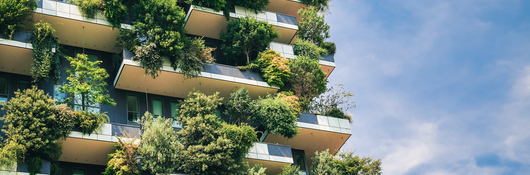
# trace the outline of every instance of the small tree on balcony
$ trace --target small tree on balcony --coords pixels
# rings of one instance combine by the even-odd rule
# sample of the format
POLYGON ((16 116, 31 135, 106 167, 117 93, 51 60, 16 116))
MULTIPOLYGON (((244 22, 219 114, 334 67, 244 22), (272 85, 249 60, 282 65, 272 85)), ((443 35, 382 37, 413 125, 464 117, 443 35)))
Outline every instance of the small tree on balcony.
POLYGON ((263 127, 271 134, 279 134, 287 138, 292 138, 298 134, 299 132, 298 128, 296 124, 297 119, 296 110, 283 98, 279 96, 277 97, 268 96, 267 98, 259 100, 258 105, 260 109, 257 114, 258 116, 258 120, 263 127))
POLYGON ((246 17, 228 21, 227 29, 220 33, 220 38, 223 42, 222 47, 224 54, 230 58, 236 58, 242 55, 246 56, 246 64, 249 64, 251 60, 251 54, 254 52, 260 52, 264 51, 269 47, 270 43, 274 39, 279 37, 279 33, 275 31, 273 25, 268 23, 264 21, 259 21, 252 17, 246 17))
POLYGON ((24 26, 25 22, 33 20, 32 15, 34 11, 38 5, 36 0, 0 0, 0 33, 3 37, 11 39, 14 35, 16 31, 21 30, 24 26))
POLYGON ((257 102, 254 100, 252 100, 247 89, 244 87, 242 87, 237 90, 232 91, 229 98, 226 103, 224 114, 229 115, 229 123, 235 123, 239 125, 246 123, 251 125, 254 124, 259 106, 257 106, 257 102))
POLYGON ((326 77, 326 73, 322 71, 318 61, 304 56, 299 56, 295 59, 291 59, 289 66, 292 72, 291 76, 289 80, 289 87, 294 93, 294 95, 298 96, 300 101, 300 106, 302 107, 303 111, 307 111, 309 104, 313 98, 313 97, 317 96, 325 91, 327 82, 326 77))
POLYGON ((314 113, 318 113, 331 116, 342 118, 349 118, 351 122, 351 119, 343 113, 349 109, 355 108, 357 104, 353 100, 354 95, 350 92, 345 91, 344 84, 336 84, 326 88, 325 92, 320 95, 312 100, 309 107, 309 110, 314 113))
POLYGON ((314 6, 317 10, 324 11, 324 12, 328 10, 329 10, 329 1, 332 1, 330 0, 300 0, 300 2, 307 5, 314 6))
POLYGON ((324 14, 319 14, 317 9, 313 7, 309 7, 307 8, 301 9, 297 12, 301 19, 298 23, 298 29, 299 27, 298 35, 298 39, 302 39, 307 40, 312 42, 317 46, 321 43, 323 43, 326 39, 330 37, 329 30, 330 26, 326 23, 324 18, 324 14))
POLYGON ((125 137, 117 137, 118 141, 115 145, 115 152, 108 155, 109 159, 107 166, 105 170, 102 174, 107 175, 140 175, 140 171, 138 167, 138 161, 137 157, 139 156, 138 151, 141 141, 137 138, 130 138, 130 134, 124 133, 125 137))
MULTIPOLYGON (((189 4, 197 5, 198 6, 211 8, 215 11, 220 11, 224 9, 226 4, 227 4, 227 1, 223 0, 186 0, 185 2, 189 4)), ((229 1, 231 0, 227 0, 229 1)))

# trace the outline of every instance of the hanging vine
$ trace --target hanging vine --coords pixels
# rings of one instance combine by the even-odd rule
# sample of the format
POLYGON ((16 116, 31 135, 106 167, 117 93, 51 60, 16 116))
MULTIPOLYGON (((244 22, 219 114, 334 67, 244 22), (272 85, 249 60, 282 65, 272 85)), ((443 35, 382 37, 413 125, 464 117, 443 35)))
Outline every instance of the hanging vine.
POLYGON ((33 77, 33 82, 36 83, 47 81, 49 76, 53 76, 55 83, 59 80, 60 76, 61 56, 62 58, 61 48, 59 44, 59 40, 55 33, 55 31, 49 23, 40 21, 40 22, 35 24, 35 29, 33 30, 31 43, 33 48, 33 66, 31 70, 33 77))

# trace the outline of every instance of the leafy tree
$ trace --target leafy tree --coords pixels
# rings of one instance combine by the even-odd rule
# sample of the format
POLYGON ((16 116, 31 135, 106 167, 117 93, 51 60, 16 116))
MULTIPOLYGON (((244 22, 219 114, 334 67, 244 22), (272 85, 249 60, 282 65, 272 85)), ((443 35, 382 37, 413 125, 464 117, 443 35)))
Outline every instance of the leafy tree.
POLYGON ((185 78, 193 78, 198 77, 201 73, 204 63, 211 63, 215 61, 211 53, 216 49, 214 48, 210 48, 205 46, 203 38, 195 38, 186 41, 186 47, 181 51, 176 60, 170 59, 172 67, 175 69, 179 68, 181 73, 185 74, 185 78))
POLYGON ((325 11, 329 10, 329 1, 331 0, 301 0, 301 3, 308 5, 313 6, 318 10, 323 11, 325 11))
POLYGON ((148 44, 150 45, 142 46, 138 46, 136 50, 135 55, 132 60, 139 61, 140 65, 144 70, 146 75, 151 75, 152 79, 153 78, 159 77, 158 76, 161 71, 160 69, 163 67, 163 58, 161 57, 156 49, 156 44, 152 43, 148 44))
POLYGON ((295 94, 291 91, 287 92, 286 91, 282 91, 282 92, 277 93, 277 96, 285 101, 294 111, 296 116, 300 116, 302 111, 302 107, 300 105, 299 98, 296 96, 292 94, 295 94))
POLYGON ((340 152, 338 155, 339 158, 332 161, 332 166, 336 168, 340 174, 359 174, 374 175, 378 175, 382 174, 382 167, 381 169, 382 162, 382 158, 376 159, 369 157, 361 157, 357 155, 353 156, 354 152, 348 151, 340 152))
POLYGON ((80 12, 86 17, 90 19, 94 19, 99 11, 101 10, 103 3, 102 4, 101 0, 71 0, 72 3, 78 6, 80 12))
POLYGON ((311 42, 306 40, 300 39, 294 45, 293 49, 295 54, 299 56, 305 56, 315 60, 319 60, 320 59, 322 54, 327 54, 327 50, 321 48, 311 42))
POLYGON ((235 123, 239 125, 246 123, 252 125, 256 118, 256 114, 258 110, 257 102, 254 100, 252 100, 247 89, 244 86, 234 91, 230 95, 230 96, 225 105, 225 109, 224 114, 230 117, 229 119, 229 123, 235 123))
POLYGON ((291 59, 289 66, 292 73, 289 82, 289 86, 295 95, 299 97, 300 105, 302 107, 303 111, 307 111, 309 103, 313 97, 317 96, 325 91, 327 82, 326 77, 326 73, 322 71, 318 61, 304 56, 299 56, 295 59, 291 59))
POLYGON ((228 0, 234 5, 240 6, 254 11, 256 13, 261 13, 264 8, 269 4, 269 0, 228 0))
POLYGON ((329 42, 325 41, 327 42, 320 43, 320 45, 319 45, 321 48, 326 50, 328 54, 335 54, 336 52, 336 46, 334 42, 329 42))
POLYGON ((107 166, 105 170, 104 175, 140 175, 140 171, 138 168, 138 162, 137 157, 139 156, 138 151, 140 144, 140 140, 136 138, 130 138, 129 134, 125 133, 125 138, 121 137, 117 137, 119 141, 115 144, 116 148, 114 153, 109 154, 109 161, 107 162, 107 166))
POLYGON ((222 47, 225 55, 232 58, 237 57, 241 55, 246 55, 247 64, 249 64, 251 60, 250 56, 252 52, 261 52, 266 50, 272 40, 279 37, 279 33, 275 31, 273 25, 268 23, 264 21, 259 21, 252 17, 246 17, 228 21, 227 30, 220 32, 220 38, 223 42, 222 47))
POLYGON ((350 92, 345 91, 344 84, 335 84, 335 85, 328 87, 324 93, 313 99, 310 104, 309 108, 311 112, 315 113, 326 114, 324 115, 331 114, 335 114, 339 112, 334 109, 337 109, 344 114, 343 112, 356 107, 355 101, 353 101, 354 94, 350 92), (335 110, 335 113, 330 111, 335 110))
POLYGON ((329 30, 330 26, 326 23, 325 24, 324 14, 319 15, 318 10, 313 7, 307 7, 309 8, 301 9, 297 12, 301 19, 298 23, 298 38, 301 39, 308 40, 312 42, 316 45, 323 43, 326 39, 330 37, 329 30))
POLYGON ((142 125, 141 135, 142 139, 141 146, 138 151, 142 161, 142 170, 150 170, 154 174, 164 174, 168 175, 172 173, 174 169, 180 167, 179 156, 180 152, 183 146, 178 140, 177 132, 173 129, 172 125, 173 119, 167 119, 163 117, 159 117, 153 120, 153 115, 148 112, 147 111, 141 121, 142 125))
POLYGON ((285 82, 287 81, 290 76, 290 70, 288 65, 289 59, 283 57, 278 53, 273 50, 269 50, 266 52, 258 54, 258 63, 262 68, 261 70, 263 74, 263 78, 266 80, 269 85, 278 85, 279 87, 283 87, 285 82))
POLYGON ((189 4, 191 4, 199 6, 212 8, 215 11, 220 11, 224 9, 227 2, 224 0, 186 0, 185 2, 189 4))
POLYGON ((58 81, 60 77, 61 59, 62 55, 58 37, 56 36, 55 31, 49 23, 40 21, 34 25, 34 30, 32 33, 32 39, 31 41, 33 49, 33 66, 31 70, 34 83, 44 82, 48 79, 49 75, 54 75, 54 82, 58 81), (51 50, 55 49, 56 54, 51 50))
POLYGON ((266 98, 259 100, 258 104, 260 108, 258 112, 258 120, 270 134, 278 134, 282 135, 287 138, 292 138, 298 134, 299 132, 298 128, 296 124, 297 118, 296 112, 283 98, 279 97, 273 97, 269 96, 266 98))
POLYGON ((127 14, 128 9, 127 6, 122 3, 122 0, 103 0, 103 13, 112 28, 121 28, 121 25, 125 18, 127 14))
POLYGON ((32 15, 34 11, 38 7, 37 0, 0 0, 0 35, 7 38, 12 39, 16 31, 21 30, 24 26, 25 22, 33 20, 32 15))
POLYGON ((2 144, 3 146, 0 151, 0 167, 12 167, 15 162, 21 162, 27 160, 29 173, 33 175, 40 172, 42 166, 41 159, 45 159, 56 164, 62 152, 61 146, 58 142, 59 139, 67 137, 70 133, 75 124, 73 112, 65 105, 55 105, 55 100, 34 86, 30 89, 22 91, 19 90, 15 92, 15 97, 10 99, 7 104, 2 102, 2 110, 6 110, 6 114, 0 118, 5 123, 3 131, 7 137, 2 144))
POLYGON ((254 167, 253 167, 249 169, 247 174, 250 175, 266 175, 265 172, 267 168, 266 167, 262 167, 261 164, 255 164, 254 167))
POLYGON ((299 169, 300 169, 298 165, 293 165, 287 164, 282 167, 282 172, 279 174, 277 175, 292 175, 299 174, 299 169))
POLYGON ((315 156, 311 158, 313 162, 312 166, 311 167, 311 174, 326 175, 331 175, 338 174, 338 172, 337 168, 333 167, 331 163, 333 162, 334 158, 329 152, 329 149, 326 149, 326 150, 319 153, 318 151, 315 152, 315 156))
POLYGON ((180 155, 182 163, 181 169, 190 174, 240 174, 246 171, 242 158, 246 155, 248 150, 253 144, 257 140, 256 133, 253 128, 245 124, 239 126, 223 123, 214 113, 215 110, 221 103, 222 98, 218 97, 218 93, 208 96, 198 91, 191 91, 186 99, 180 105, 179 115, 175 118, 182 123, 184 128, 178 132, 181 135, 180 140, 184 147, 180 155))

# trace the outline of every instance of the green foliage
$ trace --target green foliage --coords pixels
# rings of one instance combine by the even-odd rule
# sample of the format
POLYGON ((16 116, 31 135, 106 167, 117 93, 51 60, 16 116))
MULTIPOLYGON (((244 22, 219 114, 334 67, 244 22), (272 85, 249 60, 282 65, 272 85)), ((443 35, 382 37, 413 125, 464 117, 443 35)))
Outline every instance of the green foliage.
POLYGON ((27 162, 28 168, 28 172, 29 170, 30 175, 35 175, 39 173, 41 173, 42 165, 43 162, 41 158, 37 156, 35 157, 29 157, 26 162, 27 162))
POLYGON ((300 105, 304 111, 307 111, 310 102, 312 98, 319 95, 325 91, 327 82, 326 77, 326 73, 322 71, 321 67, 318 61, 304 56, 299 56, 295 59, 291 59, 289 66, 292 73, 289 82, 290 88, 297 97, 298 95, 300 101, 300 105))
POLYGON ((35 24, 34 32, 33 30, 32 35, 32 39, 31 41, 33 49, 33 66, 31 70, 34 83, 37 83, 46 81, 50 75, 54 75, 54 82, 58 81, 60 77, 61 59, 62 55, 58 37, 55 35, 55 31, 49 23, 40 21, 40 22, 35 24), (53 53, 52 49, 55 49, 55 53, 53 53))
POLYGON ((267 98, 259 100, 258 105, 260 108, 258 112, 258 120, 270 134, 278 134, 282 135, 287 138, 292 138, 298 134, 299 132, 298 128, 296 124, 297 118, 296 112, 283 98, 279 97, 274 97, 268 96, 267 98))
POLYGON ((256 13, 261 13, 264 8, 269 4, 269 0, 228 0, 234 5, 244 7, 253 11, 256 13))
POLYGON ((338 118, 342 118, 347 119, 351 121, 351 116, 346 116, 343 111, 337 108, 331 108, 333 109, 327 111, 322 115, 329 116, 330 116, 338 118))
MULTIPOLYGON (((3 146, 0 151, 0 167, 12 167, 14 162, 21 162, 27 160, 30 166, 34 166, 38 160, 28 158, 34 158, 38 157, 52 162, 57 162, 62 152, 61 145, 57 142, 61 138, 65 138, 69 135, 75 124, 74 113, 65 105, 55 105, 55 100, 41 90, 39 90, 35 87, 27 89, 22 92, 19 90, 15 92, 15 97, 10 99, 7 104, 3 103, 3 109, 7 112, 4 116, 0 118, 5 123, 3 131, 7 137, 2 144, 3 146), (6 160, 7 157, 12 160, 6 160)), ((32 167, 33 173, 41 168, 32 167)))
POLYGON ((329 154, 329 149, 326 149, 326 150, 319 153, 318 151, 315 152, 315 156, 311 158, 313 163, 312 162, 311 170, 311 174, 326 175, 331 175, 338 174, 338 170, 331 164, 334 159, 333 155, 329 154))
POLYGON ((293 165, 287 164, 282 167, 282 172, 279 174, 277 175, 294 175, 299 174, 299 169, 301 168, 297 165, 293 165))
POLYGON ((324 14, 319 14, 317 9, 313 7, 307 7, 309 8, 301 9, 297 12, 301 19, 298 23, 298 39, 308 40, 312 42, 316 45, 323 43, 326 39, 330 37, 329 30, 330 26, 326 23, 325 24, 324 14))
POLYGON ((246 171, 242 158, 246 155, 248 150, 257 139, 256 134, 253 128, 245 124, 239 126, 223 123, 214 113, 215 110, 221 103, 222 98, 218 97, 218 93, 210 96, 207 96, 198 91, 191 91, 186 99, 181 104, 179 114, 176 118, 183 124, 184 128, 178 132, 181 137, 181 142, 184 146, 181 155, 182 166, 179 168, 190 174, 240 174, 246 171))
POLYGON ((0 0, 0 35, 6 38, 11 39, 14 35, 16 31, 20 30, 24 27, 24 23, 33 19, 32 17, 33 11, 37 8, 38 4, 37 5, 37 0, 0 0))
POLYGON ((374 175, 378 175, 382 174, 382 167, 381 169, 382 162, 382 158, 376 159, 369 157, 361 157, 357 155, 353 156, 354 152, 350 151, 345 151, 338 154, 339 159, 332 160, 332 166, 336 168, 340 174, 359 174, 374 175))
POLYGON ((102 8, 103 2, 102 4, 101 0, 71 0, 72 3, 78 6, 80 12, 86 17, 90 19, 94 19, 95 18, 97 14, 102 8))
POLYGON ((230 117, 229 119, 229 123, 235 123, 239 125, 242 123, 246 123, 252 125, 256 118, 256 113, 258 110, 257 102, 254 100, 252 100, 247 89, 244 86, 234 91, 230 95, 230 96, 225 105, 225 109, 224 114, 230 117))
POLYGON ((148 112, 147 111, 141 121, 142 126, 141 135, 142 141, 138 152, 142 161, 142 170, 149 170, 153 174, 165 174, 167 175, 172 173, 174 169, 180 166, 179 156, 183 147, 181 143, 179 142, 177 133, 172 126, 173 119, 167 119, 163 117, 159 117, 153 120, 153 115, 148 112))
POLYGON ((150 75, 153 79, 157 77, 158 77, 160 70, 163 66, 163 58, 161 57, 156 49, 156 44, 152 43, 148 44, 150 45, 145 46, 141 46, 137 47, 133 60, 139 62, 141 67, 144 69, 146 75, 150 75))
POLYGON ((224 9, 227 3, 225 0, 186 0, 185 2, 189 4, 197 5, 198 6, 211 8, 215 11, 220 11, 224 9))
POLYGON ((295 111, 295 114, 296 116, 300 116, 302 111, 302 107, 300 105, 299 99, 297 96, 293 95, 293 92, 289 91, 290 92, 283 91, 278 93, 277 92, 277 97, 281 98, 282 99, 295 111))
POLYGON ((321 48, 326 50, 328 54, 335 54, 336 52, 336 46, 334 42, 329 42, 325 41, 327 42, 320 43, 320 46, 321 48))
POLYGON ((125 136, 129 138, 117 137, 119 141, 115 144, 116 148, 114 153, 109 154, 109 160, 107 163, 106 171, 102 174, 107 175, 140 175, 140 171, 138 168, 138 162, 137 160, 140 143, 139 139, 135 138, 131 139, 129 135, 125 132, 125 136))
POLYGON ((331 0, 300 0, 301 2, 302 3, 308 5, 313 6, 318 10, 323 11, 327 11, 329 8, 329 1, 331 0))
POLYGON ((126 8, 128 7, 123 4, 122 5, 122 0, 103 0, 103 13, 112 28, 121 28, 121 24, 125 18, 127 14, 128 9, 126 8))
POLYGON ((293 50, 295 54, 299 56, 303 56, 308 57, 312 59, 318 60, 320 59, 322 54, 327 54, 327 50, 323 49, 319 47, 313 43, 309 41, 304 40, 300 39, 302 40, 298 40, 294 45, 293 50))
POLYGON ((266 167, 262 167, 261 164, 255 164, 254 167, 253 167, 249 169, 247 174, 250 175, 266 175, 265 172, 267 168, 266 167))
POLYGON ((184 74, 186 79, 189 78, 194 78, 199 76, 202 70, 203 63, 211 63, 215 60, 211 54, 211 52, 215 50, 215 48, 210 48, 205 46, 203 38, 194 38, 186 42, 186 47, 181 51, 176 60, 171 60, 171 64, 175 71, 178 67, 180 69, 180 73, 184 74))
POLYGON ((87 111, 88 107, 96 105, 100 103, 104 105, 116 105, 113 99, 107 94, 108 90, 106 88, 107 84, 104 80, 109 77, 109 75, 104 68, 100 68, 99 65, 103 61, 97 61, 93 62, 89 60, 88 56, 84 54, 78 54, 76 58, 66 57, 70 64, 71 68, 67 69, 68 77, 67 76, 68 83, 64 83, 59 89, 60 92, 70 95, 64 100, 72 106, 76 104, 81 106, 81 110, 87 111))
POLYGON ((107 113, 92 113, 84 111, 77 111, 73 114, 77 117, 75 117, 76 122, 75 128, 78 128, 83 134, 88 135, 92 134, 95 131, 99 131, 101 127, 102 126, 109 120, 107 115, 105 114, 107 113))
POLYGON ((284 87, 284 82, 286 82, 290 76, 291 73, 288 65, 289 59, 283 57, 278 53, 273 50, 267 50, 267 51, 259 54, 258 57, 257 62, 263 74, 263 78, 265 79, 269 86, 276 85, 280 87, 284 87))
POLYGON ((344 115, 344 111, 356 107, 355 102, 353 99, 354 95, 350 92, 345 91, 344 84, 335 84, 335 85, 328 87, 324 93, 313 99, 310 104, 309 108, 312 113, 318 113, 326 115, 328 114, 333 115, 337 115, 334 117, 338 117, 342 112, 343 118, 347 118, 351 121, 351 116, 344 115), (331 112, 333 110, 336 112, 331 112))
POLYGON ((241 70, 251 70, 257 72, 261 72, 260 66, 258 64, 251 62, 250 64, 243 66, 239 66, 237 67, 241 70))
MULTIPOLYGON (((266 50, 272 40, 279 37, 279 33, 275 31, 273 25, 268 23, 264 21, 259 21, 252 17, 246 17, 228 21, 227 29, 220 33, 220 38, 223 42, 222 46, 225 56, 232 58, 236 58, 242 55, 246 55, 246 64, 249 64, 251 60, 250 56, 252 52, 261 52, 266 50)), ((240 61, 236 60, 238 62, 240 61)))

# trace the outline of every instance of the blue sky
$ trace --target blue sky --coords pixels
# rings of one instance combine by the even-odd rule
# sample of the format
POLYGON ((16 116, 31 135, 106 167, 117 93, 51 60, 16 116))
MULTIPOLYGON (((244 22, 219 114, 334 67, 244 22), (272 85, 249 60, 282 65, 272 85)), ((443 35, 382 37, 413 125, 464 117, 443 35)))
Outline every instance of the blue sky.
POLYGON ((530 1, 518 0, 398 0, 332 0, 331 14, 326 14, 326 19, 331 27, 331 38, 337 45, 336 68, 329 78, 332 83, 346 83, 346 89, 355 94, 357 108, 348 110, 353 114, 352 135, 342 149, 355 149, 358 155, 383 157, 383 174, 528 174, 530 170, 530 1))

